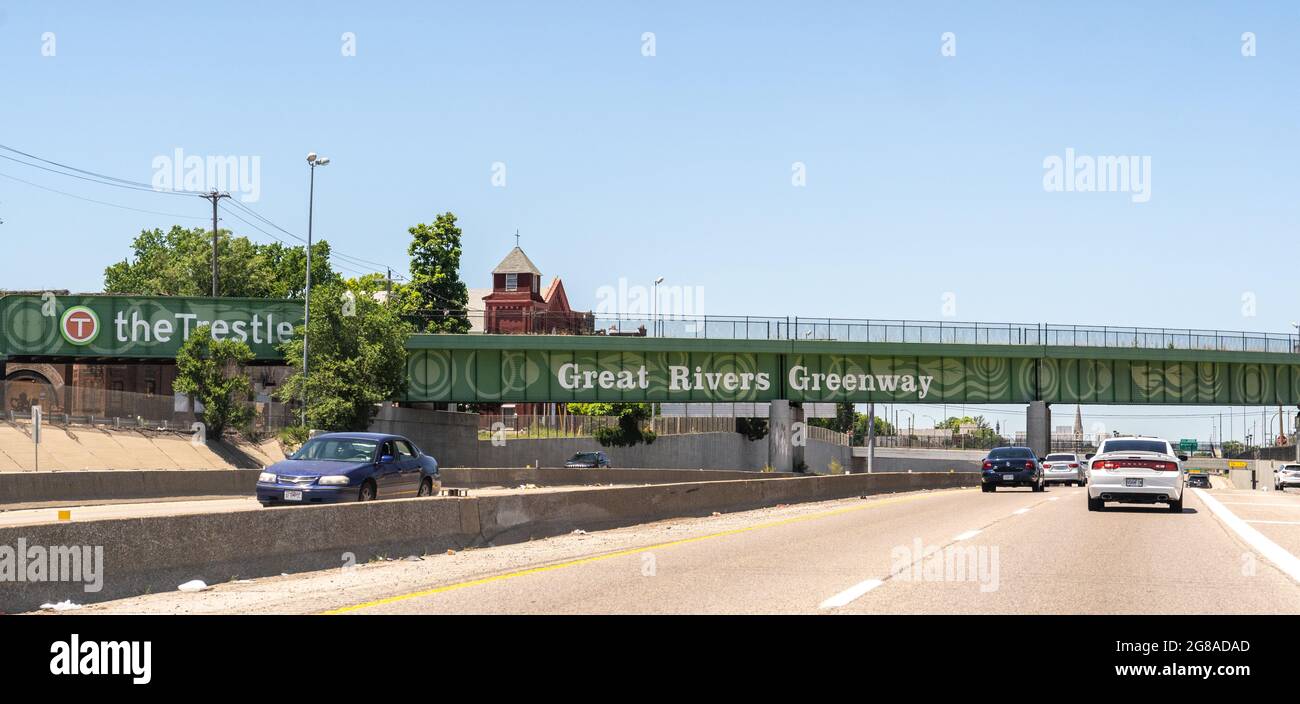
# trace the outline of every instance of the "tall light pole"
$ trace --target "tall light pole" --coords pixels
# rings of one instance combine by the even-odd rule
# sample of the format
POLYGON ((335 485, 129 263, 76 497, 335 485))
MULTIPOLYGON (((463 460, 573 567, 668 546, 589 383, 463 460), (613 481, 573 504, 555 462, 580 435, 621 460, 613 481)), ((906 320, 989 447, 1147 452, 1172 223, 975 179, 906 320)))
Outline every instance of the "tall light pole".
POLYGON ((312 152, 307 155, 310 173, 309 180, 309 218, 307 234, 306 263, 306 281, 304 301, 304 322, 302 379, 303 387, 303 403, 301 411, 301 424, 306 427, 306 414, 308 399, 308 330, 310 319, 311 267, 312 232, 314 201, 314 171, 317 166, 326 166, 331 161, 312 152))
POLYGON ((914 427, 914 422, 915 414, 911 410, 905 409, 897 409, 897 413, 907 413, 909 417, 909 423, 908 444, 909 448, 911 445, 914 427))
POLYGON ((658 299, 657 290, 659 285, 665 281, 664 276, 658 276, 653 283, 652 316, 654 333, 657 338, 660 332, 660 326, 658 320, 658 299))

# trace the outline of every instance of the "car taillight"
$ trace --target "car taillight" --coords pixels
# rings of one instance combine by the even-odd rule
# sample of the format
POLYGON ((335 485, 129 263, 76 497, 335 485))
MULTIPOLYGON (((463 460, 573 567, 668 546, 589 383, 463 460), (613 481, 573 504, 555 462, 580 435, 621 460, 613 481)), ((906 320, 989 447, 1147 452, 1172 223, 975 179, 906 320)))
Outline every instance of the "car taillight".
POLYGON ((1031 460, 1026 460, 1024 463, 1024 467, 1027 469, 1031 469, 1035 467, 1035 462, 1031 460))
POLYGON ((1050 463, 1044 463, 1044 468, 1051 468, 1053 465, 1050 463))
POLYGON ((1069 463, 1068 466, 1070 468, 1078 468, 1080 464, 1076 463, 1069 463))
POLYGON ((1143 468, 1164 471, 1176 471, 1178 467, 1177 463, 1149 460, 1104 460, 1093 464, 1093 469, 1112 469, 1143 468))
POLYGON ((985 460, 983 463, 982 468, 985 469, 991 469, 993 468, 993 464, 990 460, 985 460))

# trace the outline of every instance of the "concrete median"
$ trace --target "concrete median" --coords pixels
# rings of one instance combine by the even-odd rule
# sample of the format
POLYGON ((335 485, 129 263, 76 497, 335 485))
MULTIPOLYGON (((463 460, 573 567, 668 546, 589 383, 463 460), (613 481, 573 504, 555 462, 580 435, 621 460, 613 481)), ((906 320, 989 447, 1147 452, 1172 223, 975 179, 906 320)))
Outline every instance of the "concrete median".
POLYGON ((576 529, 599 530, 661 520, 882 493, 974 486, 979 477, 964 473, 916 473, 801 477, 630 486, 464 498, 408 499, 343 505, 291 507, 229 513, 154 517, 0 528, 0 547, 35 546, 101 546, 103 551, 103 589, 86 593, 81 583, 10 581, 0 584, 0 612, 30 611, 46 601, 96 602, 150 592, 169 591, 194 578, 213 584, 231 580, 341 567, 385 556, 396 558, 475 546, 498 545, 554 536, 576 529))
MULTIPOLYGON (((90 504, 149 499, 190 499, 198 497, 251 496, 260 470, 86 470, 50 472, 0 472, 0 508, 90 504)), ((574 486, 669 483, 790 477, 796 475, 724 470, 638 469, 540 469, 512 468, 443 468, 441 477, 446 488, 512 487, 527 484, 542 486, 574 486)))

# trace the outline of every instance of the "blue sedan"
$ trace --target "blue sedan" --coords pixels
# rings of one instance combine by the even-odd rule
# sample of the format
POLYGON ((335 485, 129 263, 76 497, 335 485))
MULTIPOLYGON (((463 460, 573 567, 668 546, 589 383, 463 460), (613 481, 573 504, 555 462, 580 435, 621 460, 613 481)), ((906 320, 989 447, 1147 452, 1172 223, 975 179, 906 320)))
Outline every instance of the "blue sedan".
POLYGON ((330 503, 416 496, 435 496, 441 488, 438 465, 434 458, 422 452, 407 438, 396 435, 373 433, 327 433, 311 438, 289 458, 265 468, 259 477, 256 487, 257 500, 264 506, 294 504, 330 503))

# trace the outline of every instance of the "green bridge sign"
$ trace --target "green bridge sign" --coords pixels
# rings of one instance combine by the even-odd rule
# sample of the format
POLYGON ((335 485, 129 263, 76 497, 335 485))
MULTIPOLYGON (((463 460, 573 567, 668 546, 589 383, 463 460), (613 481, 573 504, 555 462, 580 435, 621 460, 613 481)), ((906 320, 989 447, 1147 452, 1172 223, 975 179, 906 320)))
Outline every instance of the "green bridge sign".
POLYGON ((409 342, 407 401, 445 402, 675 401, 684 402, 760 402, 778 399, 825 402, 1025 403, 1031 401, 1094 404, 1292 405, 1300 401, 1300 354, 1032 346, 693 339, 582 336, 416 335, 409 342))
POLYGON ((257 359, 267 361, 283 359, 277 346, 291 339, 302 320, 302 302, 282 300, 214 298, 99 296, 58 296, 49 294, 0 297, 0 353, 10 357, 33 357, 173 359, 183 343, 199 326, 210 325, 214 338, 239 340, 248 343, 257 359))

